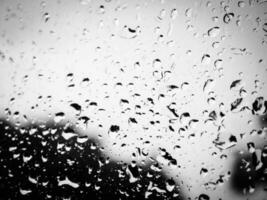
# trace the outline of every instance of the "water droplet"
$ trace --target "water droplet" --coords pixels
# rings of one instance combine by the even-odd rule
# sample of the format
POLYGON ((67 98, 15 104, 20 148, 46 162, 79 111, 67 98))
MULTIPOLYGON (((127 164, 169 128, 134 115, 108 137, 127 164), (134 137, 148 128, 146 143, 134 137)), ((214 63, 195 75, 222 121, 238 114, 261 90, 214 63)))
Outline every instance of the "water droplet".
POLYGON ((161 62, 161 60, 157 58, 158 59, 154 59, 153 62, 153 68, 158 69, 160 69, 162 65, 161 62))
POLYGON ((33 178, 29 176, 28 179, 31 183, 36 184, 38 183, 38 180, 33 178))
POLYGON ((58 181, 58 186, 69 185, 70 187, 77 188, 79 187, 79 184, 72 181, 67 177, 63 180, 58 181))
POLYGON ((100 14, 104 14, 105 13, 105 9, 104 5, 100 5, 99 8, 99 12, 100 14))
POLYGON ((245 7, 246 3, 243 1, 239 1, 238 3, 238 7, 243 8, 245 7))
POLYGON ((77 142, 79 143, 83 143, 87 142, 89 138, 86 136, 81 136, 77 137, 77 142))
POLYGON ((250 185, 249 188, 248 192, 251 194, 254 193, 255 189, 255 186, 250 185))
POLYGON ((90 0, 80 0, 80 4, 83 5, 87 5, 92 1, 90 0))
POLYGON ((252 112, 253 114, 262 115, 266 113, 267 111, 267 101, 263 99, 265 98, 261 97, 257 97, 253 103, 252 106, 252 112))
POLYGON ((19 190, 22 195, 26 195, 32 192, 32 190, 28 189, 29 190, 20 188, 20 190, 19 190))
POLYGON ((208 173, 208 170, 205 168, 201 168, 200 172, 200 176, 201 175, 205 177, 208 173))
POLYGON ((46 23, 50 18, 49 12, 48 14, 47 12, 43 14, 43 18, 45 22, 46 23))
POLYGON ((187 17, 192 17, 192 12, 193 12, 192 8, 188 8, 187 10, 186 8, 185 15, 187 17))
POLYGON ((264 23, 262 27, 263 31, 267 33, 267 23, 264 23))
POLYGON ((23 162, 26 163, 32 159, 34 157, 31 155, 27 156, 23 156, 23 162))
POLYGON ((173 191, 175 187, 175 183, 173 179, 168 179, 166 182, 166 187, 167 191, 172 192, 173 191))
POLYGON ((220 31, 220 27, 216 26, 214 27, 209 29, 208 32, 208 36, 213 37, 217 37, 219 35, 220 31))
POLYGON ((173 20, 177 17, 178 13, 177 9, 175 8, 171 10, 171 14, 170 15, 171 19, 173 19, 173 20))
POLYGON ((204 83, 203 90, 203 91, 207 93, 211 91, 214 87, 215 85, 215 81, 213 79, 209 79, 204 83))
POLYGON ((198 200, 210 200, 210 197, 208 195, 204 194, 200 194, 198 198, 198 200))
POLYGON ((190 113, 186 112, 185 112, 180 115, 180 119, 179 119, 181 124, 187 124, 189 121, 190 117, 190 113))
POLYGON ((211 59, 209 54, 204 54, 201 59, 201 63, 204 65, 208 65, 210 63, 211 59))
POLYGON ((70 140, 69 139, 77 136, 77 133, 74 132, 74 130, 68 127, 69 128, 65 129, 62 133, 62 137, 66 140, 70 140))
POLYGON ((231 104, 231 111, 234 111, 240 107, 241 103, 243 100, 243 98, 238 98, 232 103, 231 104))
POLYGON ((83 78, 80 85, 82 86, 80 87, 85 87, 89 86, 90 80, 89 78, 83 78))
POLYGON ((65 113, 63 112, 59 112, 55 114, 54 121, 57 123, 61 122, 65 117, 65 113))
POLYGON ((121 128, 117 125, 111 125, 109 129, 110 132, 118 132, 120 129, 121 128))
POLYGON ((228 24, 228 23, 232 22, 231 21, 234 17, 234 13, 226 13, 223 18, 224 23, 228 24))
POLYGON ((159 14, 158 17, 158 19, 163 20, 163 18, 164 18, 166 14, 166 10, 164 9, 162 9, 159 14))
POLYGON ((189 87, 189 83, 187 82, 183 82, 181 85, 181 89, 183 90, 187 90, 189 87))
POLYGON ((247 95, 247 91, 245 89, 241 88, 239 92, 239 94, 241 98, 245 98, 247 95))
POLYGON ((238 80, 236 80, 231 83, 230 88, 231 89, 235 90, 239 90, 241 88, 242 84, 242 80, 240 79, 238 80))
POLYGON ((127 169, 126 170, 127 174, 130 176, 129 181, 131 183, 133 183, 139 180, 139 173, 138 166, 134 165, 128 165, 127 169))
POLYGON ((248 142, 250 143, 247 143, 247 145, 249 153, 254 153, 256 151, 255 146, 256 145, 252 142, 248 142))
POLYGON ((222 59, 218 59, 214 61, 214 65, 215 69, 217 69, 221 68, 223 63, 222 59))
POLYGON ((82 108, 79 104, 75 103, 73 103, 69 105, 76 110, 78 114, 80 113, 82 108))

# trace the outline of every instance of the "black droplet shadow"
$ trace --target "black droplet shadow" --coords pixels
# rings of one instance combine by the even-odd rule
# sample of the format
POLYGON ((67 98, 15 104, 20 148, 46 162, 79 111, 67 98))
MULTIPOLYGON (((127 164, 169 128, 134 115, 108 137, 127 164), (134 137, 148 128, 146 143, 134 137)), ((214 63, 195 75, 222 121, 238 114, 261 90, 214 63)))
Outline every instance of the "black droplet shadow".
MULTIPOLYGON (((80 200, 85 199, 91 200, 100 199, 145 199, 145 192, 148 191, 149 185, 158 186, 158 188, 165 189, 167 178, 160 172, 156 172, 150 169, 150 165, 142 167, 142 171, 139 174, 139 180, 134 183, 129 183, 129 176, 126 172, 127 164, 113 162, 105 163, 108 159, 103 152, 99 144, 96 140, 90 139, 87 142, 77 145, 76 136, 66 141, 61 135, 64 129, 64 125, 56 125, 51 122, 44 124, 30 125, 20 128, 13 126, 8 122, 0 119, 0 199, 60 199, 67 198, 80 200), (58 180, 63 180, 66 178, 80 185, 77 189, 68 185, 58 186, 58 180), (71 148, 63 154, 62 154, 58 144, 63 144, 71 148), (25 195, 21 194, 20 189, 32 191, 25 195), (29 161, 24 162, 22 157, 27 158, 33 157, 29 161), (29 180, 36 180, 38 183, 33 183, 29 180), (152 174, 152 178, 147 176, 148 173, 152 174), (35 133, 31 132, 35 129, 35 133)), ((183 199, 181 195, 175 198, 173 194, 182 194, 177 188, 171 192, 160 193, 153 190, 147 199, 183 199)))

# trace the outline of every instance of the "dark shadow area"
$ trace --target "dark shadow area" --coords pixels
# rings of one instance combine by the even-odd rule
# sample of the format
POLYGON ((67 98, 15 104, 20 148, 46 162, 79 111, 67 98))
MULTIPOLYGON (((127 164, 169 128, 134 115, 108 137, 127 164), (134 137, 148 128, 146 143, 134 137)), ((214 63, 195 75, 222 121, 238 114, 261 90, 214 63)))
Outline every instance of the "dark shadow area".
MULTIPOLYGON (((267 129, 267 114, 260 116, 260 123, 261 127, 266 127, 267 129)), ((267 108, 267 107, 266 106, 266 108, 267 108)))
POLYGON ((242 194, 249 194, 251 190, 252 194, 255 188, 257 190, 258 187, 263 185, 266 191, 266 196, 267 194, 267 145, 266 145, 260 150, 262 151, 261 156, 257 156, 256 153, 247 153, 241 156, 242 155, 235 155, 236 160, 234 164, 234 166, 232 170, 231 184, 231 188, 236 192, 242 194))
POLYGON ((116 163, 109 160, 103 153, 104 149, 100 147, 97 141, 86 138, 78 135, 67 139, 61 136, 64 133, 76 134, 69 126, 59 126, 52 123, 40 125, 29 125, 26 127, 20 128, 12 126, 7 121, 1 120, 0 125, 0 199, 75 199, 79 200, 86 199, 151 199, 155 200, 160 199, 182 199, 179 195, 180 192, 176 186, 173 190, 166 190, 166 184, 171 185, 175 183, 166 179, 162 173, 151 169, 151 165, 156 164, 152 162, 150 166, 136 166, 123 163, 116 163), (66 183, 66 178, 74 183, 71 184, 66 183), (130 176, 137 181, 130 182, 130 176))
POLYGON ((237 158, 232 171, 231 184, 233 190, 238 193, 243 193, 245 189, 246 192, 249 188, 250 187, 255 187, 255 181, 256 175, 255 171, 247 171, 246 162, 248 160, 250 160, 250 156, 248 155, 241 157, 236 156, 237 158))
MULTIPOLYGON (((259 185, 263 185, 266 191, 267 196, 267 152, 266 135, 262 139, 263 143, 259 146, 255 146, 254 142, 247 143, 248 151, 242 155, 238 154, 234 155, 235 157, 235 161, 234 166, 232 171, 233 171, 231 179, 231 185, 233 190, 238 193, 249 193, 250 189, 252 191, 258 187, 259 185)), ((264 101, 263 97, 257 97, 252 106, 252 114, 256 114, 258 117, 258 122, 260 126, 258 131, 257 131, 259 135, 263 135, 266 130, 267 126, 267 101, 264 101), (257 113, 263 109, 263 114, 257 114, 257 113)))

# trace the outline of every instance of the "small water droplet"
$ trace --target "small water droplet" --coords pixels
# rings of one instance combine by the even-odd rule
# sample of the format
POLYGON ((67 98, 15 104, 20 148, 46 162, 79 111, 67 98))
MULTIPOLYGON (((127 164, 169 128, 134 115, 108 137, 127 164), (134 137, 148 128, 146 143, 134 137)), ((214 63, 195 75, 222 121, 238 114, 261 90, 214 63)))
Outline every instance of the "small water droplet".
POLYGON ((188 8, 187 10, 186 8, 185 15, 187 17, 192 17, 192 12, 193 12, 192 8, 188 8))
POLYGON ((71 106, 71 107, 75 109, 78 113, 80 113, 82 108, 79 104, 75 103, 73 103, 69 105, 71 106))
POLYGON ((234 111, 239 108, 243 100, 243 98, 238 98, 232 103, 231 104, 231 111, 234 111))
POLYGON ((105 9, 104 5, 100 5, 99 8, 99 12, 100 14, 104 14, 105 13, 105 9))
POLYGON ((92 1, 90 0, 80 0, 80 4, 83 5, 87 5, 92 1))
POLYGON ((201 63, 204 65, 208 65, 210 63, 211 59, 209 54, 204 54, 201 59, 201 63))
POLYGON ((213 79, 209 79, 204 83, 203 90, 203 91, 207 93, 210 92, 215 85, 215 81, 213 79))
POLYGON ((204 194, 200 194, 198 198, 198 200, 210 200, 210 197, 208 195, 204 194))
POLYGON ((57 123, 61 122, 65 117, 65 113, 63 112, 59 112, 55 114, 54 121, 57 123))
POLYGON ((231 21, 234 17, 234 13, 226 13, 223 18, 224 23, 228 24, 228 23, 232 22, 231 21))
POLYGON ((218 69, 222 67, 223 61, 222 59, 218 59, 214 61, 214 65, 215 69, 218 69))
POLYGON ((163 18, 164 18, 166 14, 166 10, 164 9, 162 9, 159 14, 158 17, 158 19, 163 20, 163 18))
POLYGON ((238 7, 243 8, 245 7, 246 3, 243 1, 239 1, 238 3, 238 7))
POLYGON ((166 187, 167 191, 172 192, 173 191, 175 187, 175 183, 173 179, 168 179, 166 182, 166 187))
POLYGON ((117 125, 111 125, 109 129, 110 132, 118 132, 120 129, 121 128, 117 125))
POLYGON ((267 23, 264 23, 262 27, 263 31, 267 33, 267 23))
POLYGON ((267 101, 263 99, 265 98, 261 97, 257 97, 253 103, 252 106, 252 112, 253 114, 262 115, 266 113, 267 111, 267 101))
POLYGON ((201 168, 200 172, 200 176, 201 175, 205 177, 208 173, 208 170, 205 168, 201 168))
POLYGON ((213 37, 217 37, 219 35, 220 31, 220 27, 216 26, 214 27, 209 29, 208 32, 208 36, 213 37))
POLYGON ((237 90, 239 90, 241 88, 242 84, 242 80, 240 79, 233 81, 230 86, 230 89, 237 90))
POLYGON ((138 166, 134 165, 128 165, 127 169, 126 170, 127 174, 130 176, 129 181, 131 183, 133 183, 139 180, 139 173, 138 166))
POLYGON ((47 12, 43 14, 43 18, 45 22, 46 23, 50 18, 49 12, 48 14, 47 12))
POLYGON ((175 8, 171 10, 171 14, 170 15, 171 19, 173 19, 173 20, 177 17, 178 13, 177 9, 175 8))
POLYGON ((162 64, 161 65, 161 60, 157 58, 158 59, 154 59, 153 62, 153 68, 158 69, 160 69, 162 64))
POLYGON ((74 131, 73 129, 69 128, 68 128, 62 132, 62 137, 66 140, 68 140, 73 137, 77 136, 77 135, 74 131))
POLYGON ((29 190, 20 188, 20 190, 19 190, 21 194, 22 195, 26 195, 32 192, 32 190, 28 189, 29 190))
POLYGON ((71 180, 67 177, 63 180, 58 181, 58 186, 69 185, 70 187, 77 188, 79 187, 79 184, 72 181, 69 181, 71 180))

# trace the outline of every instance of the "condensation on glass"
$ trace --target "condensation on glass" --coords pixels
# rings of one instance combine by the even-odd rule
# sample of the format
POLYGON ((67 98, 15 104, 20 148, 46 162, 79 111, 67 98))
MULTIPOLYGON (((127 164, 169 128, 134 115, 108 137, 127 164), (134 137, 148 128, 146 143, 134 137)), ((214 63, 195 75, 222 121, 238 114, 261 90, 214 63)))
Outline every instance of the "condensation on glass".
POLYGON ((0 118, 0 196, 6 199, 89 199, 197 199, 201 200, 218 199, 266 199, 267 193, 267 112, 267 0, 227 0, 223 1, 193 0, 100 0, 59 0, 55 1, 15 0, 1 0, 0 5, 0 118))

